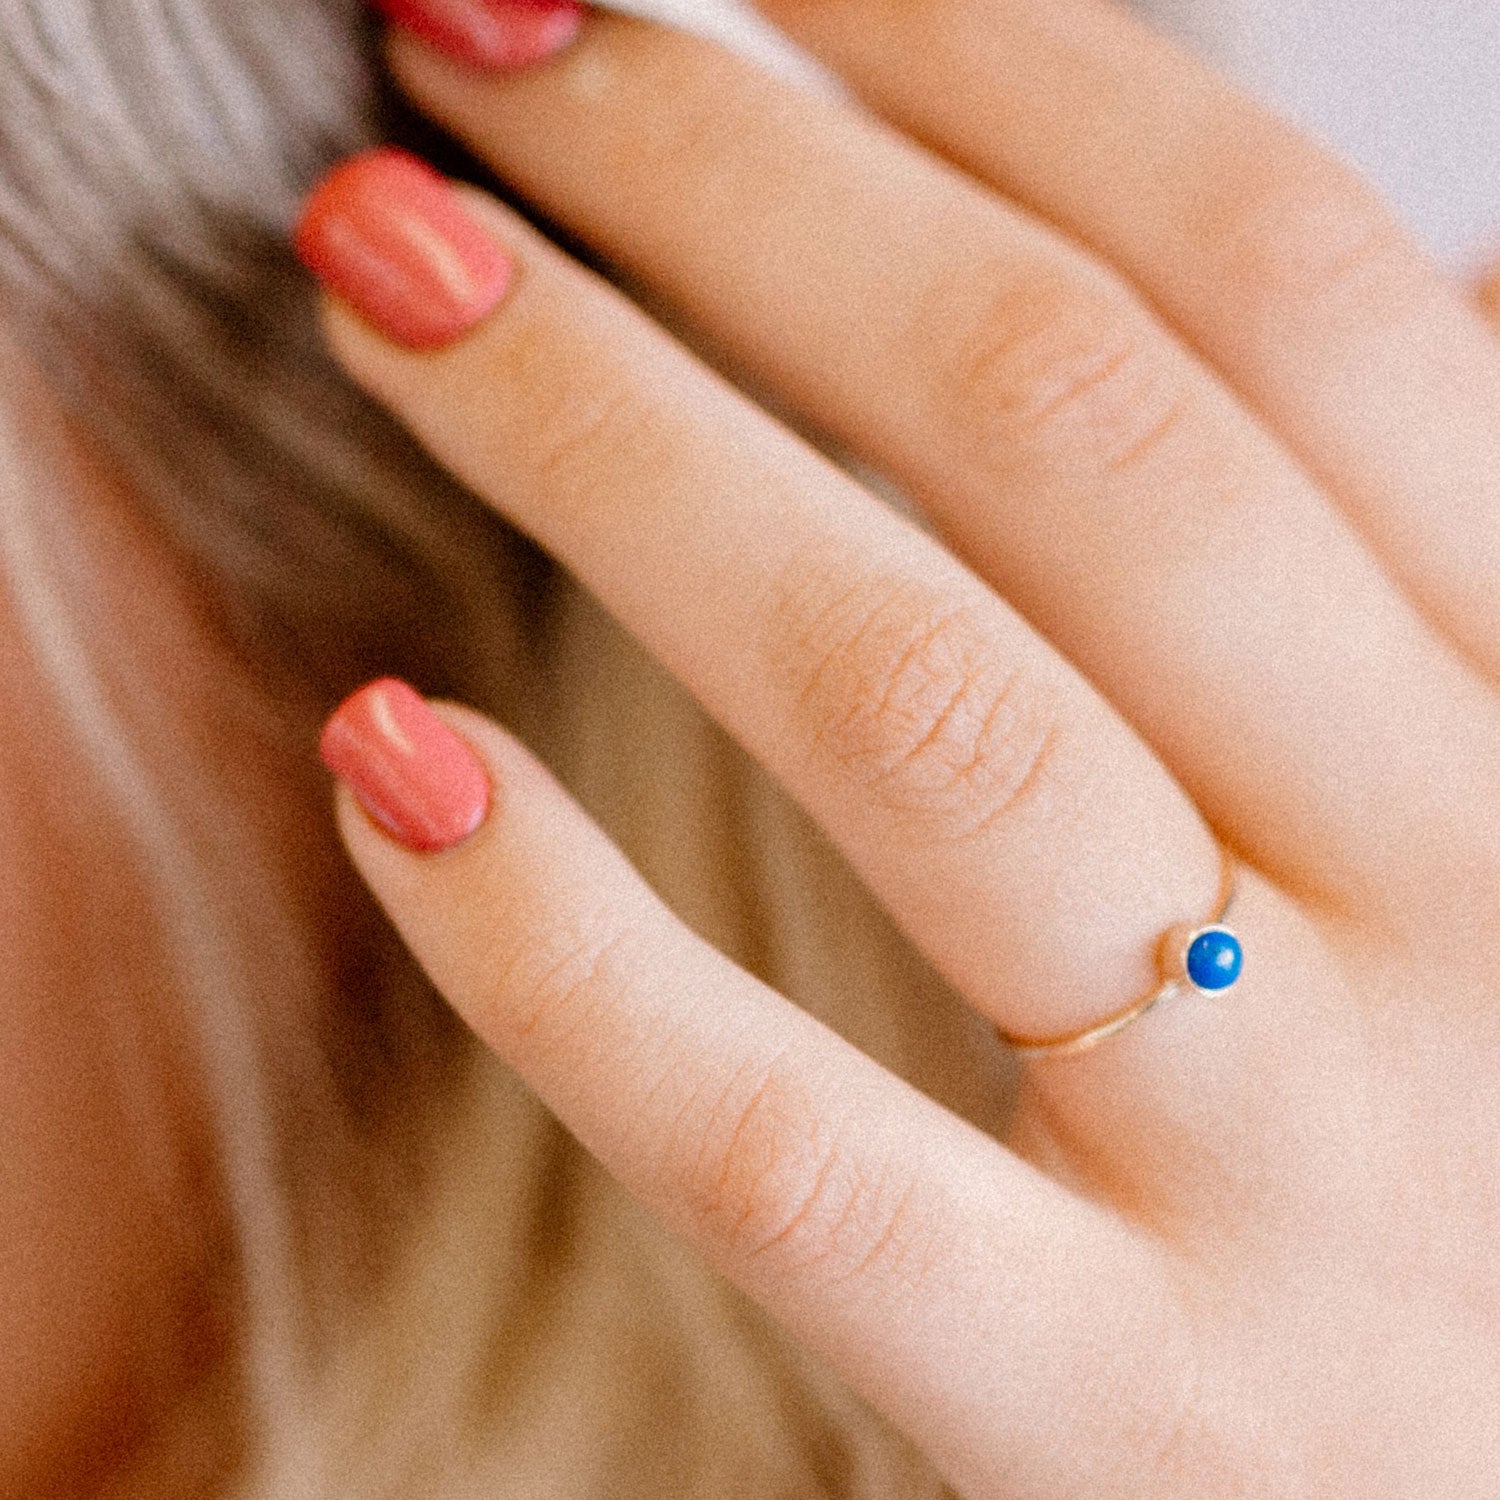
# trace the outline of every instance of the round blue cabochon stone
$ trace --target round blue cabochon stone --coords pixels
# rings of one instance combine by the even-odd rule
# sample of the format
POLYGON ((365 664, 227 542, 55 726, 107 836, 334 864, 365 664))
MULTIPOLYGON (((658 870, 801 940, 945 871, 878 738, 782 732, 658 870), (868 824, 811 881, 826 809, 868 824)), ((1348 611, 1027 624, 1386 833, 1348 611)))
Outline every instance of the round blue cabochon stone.
POLYGON ((1200 934, 1189 947, 1186 964, 1187 974, 1191 982, 1200 989, 1208 991, 1219 991, 1231 986, 1240 975, 1243 962, 1242 948, 1237 938, 1225 929, 1213 928, 1200 934))

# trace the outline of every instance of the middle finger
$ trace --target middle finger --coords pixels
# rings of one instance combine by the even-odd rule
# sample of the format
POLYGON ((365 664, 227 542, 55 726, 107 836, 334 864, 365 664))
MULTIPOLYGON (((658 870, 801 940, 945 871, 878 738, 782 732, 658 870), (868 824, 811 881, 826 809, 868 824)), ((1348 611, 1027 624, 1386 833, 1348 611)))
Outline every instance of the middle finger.
POLYGON ((1469 808, 1488 804, 1494 773, 1475 725, 1496 716, 1493 703, 1435 636, 1300 467, 1122 281, 1079 247, 869 117, 790 88, 702 39, 618 16, 595 16, 570 54, 531 76, 483 78, 398 35, 391 50, 398 76, 421 104, 468 141, 525 195, 665 296, 812 423, 896 479, 924 506, 948 541, 1096 682, 1161 754, 1215 825, 1287 886, 1336 901, 1379 899, 1394 921, 1409 908, 1474 840, 1469 808))

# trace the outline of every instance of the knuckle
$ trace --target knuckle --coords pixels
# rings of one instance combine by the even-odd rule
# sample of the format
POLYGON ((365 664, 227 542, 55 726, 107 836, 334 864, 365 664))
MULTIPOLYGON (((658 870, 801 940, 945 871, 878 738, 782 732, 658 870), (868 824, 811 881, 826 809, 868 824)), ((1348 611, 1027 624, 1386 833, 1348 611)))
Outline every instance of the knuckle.
POLYGON ((1355 329, 1410 308, 1428 279, 1401 226, 1376 191, 1357 172, 1293 134, 1251 151, 1238 151, 1232 169, 1216 173, 1193 227, 1201 243, 1218 246, 1226 268, 1225 282, 1246 300, 1257 328, 1312 316, 1348 320, 1355 329))
POLYGON ((942 602, 928 589, 905 582, 867 582, 841 593, 795 634, 798 730, 817 764, 840 781, 935 839, 962 840, 1004 819, 1045 783, 1058 742, 1057 690, 1031 674, 1003 666, 1005 652, 972 607, 942 602))
POLYGON ((778 1059, 757 1078, 739 1077, 698 1124, 697 1145, 688 1154, 678 1195, 687 1207, 693 1232, 743 1263, 767 1264, 776 1274, 809 1273, 829 1281, 847 1281, 900 1269, 912 1275, 929 1260, 929 1239, 911 1182, 885 1166, 875 1169, 786 1060, 778 1059))
POLYGON ((504 471, 513 477, 509 499, 525 508, 535 501, 545 501, 548 510, 587 512, 613 491, 610 481, 622 462, 660 462, 672 452, 671 438, 652 386, 631 354, 630 326, 635 314, 611 299, 578 299, 565 288, 548 287, 523 308, 512 310, 491 344, 477 379, 456 394, 465 422, 473 425, 504 458, 504 471))
POLYGON ((1189 370, 1150 318, 1122 295, 1086 290, 1062 273, 1036 272, 1018 282, 1012 268, 1002 287, 957 321, 937 355, 936 398, 940 417, 973 459, 987 469, 1088 464, 1094 472, 1122 470, 1141 461, 1175 429, 1189 407, 1189 370))
MULTIPOLYGON (((1177 1487, 1200 1493, 1232 1493, 1236 1475, 1242 1475, 1257 1462, 1252 1456, 1256 1445, 1239 1415, 1254 1407, 1241 1389, 1217 1390, 1218 1380, 1207 1373, 1200 1349, 1182 1352, 1155 1385, 1152 1408, 1142 1417, 1139 1431, 1125 1435, 1130 1450, 1138 1456, 1129 1471, 1137 1478, 1148 1473, 1168 1492, 1177 1487)), ((1301 1486, 1291 1482, 1286 1492, 1298 1492, 1301 1486)))
POLYGON ((743 66, 733 53, 707 45, 701 39, 684 32, 640 38, 642 46, 627 41, 634 90, 663 102, 663 108, 634 112, 626 127, 606 133, 602 168, 615 181, 631 183, 637 195, 658 196, 676 213, 681 212, 676 190, 682 182, 714 184, 738 176, 759 138, 745 112, 743 66))
POLYGON ((591 922, 584 920, 526 944, 499 971, 486 1010, 495 1042, 502 1055, 578 1062, 612 1029, 607 1020, 629 1002, 643 972, 644 940, 635 929, 601 917, 591 922))
POLYGON ((607 379, 591 386, 571 382, 553 398, 543 401, 534 396, 527 447, 530 472, 552 502, 569 495, 583 497, 601 491, 608 493, 607 477, 618 464, 621 456, 638 444, 650 418, 639 397, 624 381, 607 379))

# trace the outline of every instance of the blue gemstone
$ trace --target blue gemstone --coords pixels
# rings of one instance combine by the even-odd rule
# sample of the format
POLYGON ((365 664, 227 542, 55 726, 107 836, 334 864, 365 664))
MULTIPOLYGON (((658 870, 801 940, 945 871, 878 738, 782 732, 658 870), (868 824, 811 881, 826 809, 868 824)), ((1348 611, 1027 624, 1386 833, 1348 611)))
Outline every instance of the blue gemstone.
POLYGON ((1240 976, 1243 960, 1242 946, 1233 934, 1222 928, 1212 928, 1198 935, 1188 949, 1186 967, 1188 978, 1198 989, 1211 992, 1225 990, 1240 976))

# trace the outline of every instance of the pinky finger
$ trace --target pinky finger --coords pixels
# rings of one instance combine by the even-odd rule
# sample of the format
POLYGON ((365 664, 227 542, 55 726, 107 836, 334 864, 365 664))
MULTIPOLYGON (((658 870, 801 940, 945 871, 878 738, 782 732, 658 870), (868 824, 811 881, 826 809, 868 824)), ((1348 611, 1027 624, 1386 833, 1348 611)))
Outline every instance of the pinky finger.
POLYGON ((324 757, 340 774, 338 822, 355 863, 433 982, 471 1025, 628 1189, 840 1370, 931 1455, 960 1489, 1083 1493, 1107 1481, 1111 1453, 1138 1451, 1154 1435, 1161 1369, 1139 1369, 1143 1350, 1168 1354, 1152 1251, 1104 1208, 1082 1201, 889 1072, 714 950, 671 914, 537 760, 492 722, 454 705, 429 706, 409 687, 386 678, 342 704, 324 732, 324 757), (1091 1455, 1069 1407, 1083 1390, 1109 1390, 1116 1421, 1091 1455))

